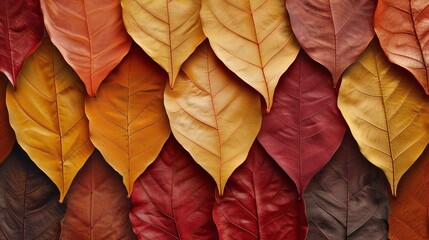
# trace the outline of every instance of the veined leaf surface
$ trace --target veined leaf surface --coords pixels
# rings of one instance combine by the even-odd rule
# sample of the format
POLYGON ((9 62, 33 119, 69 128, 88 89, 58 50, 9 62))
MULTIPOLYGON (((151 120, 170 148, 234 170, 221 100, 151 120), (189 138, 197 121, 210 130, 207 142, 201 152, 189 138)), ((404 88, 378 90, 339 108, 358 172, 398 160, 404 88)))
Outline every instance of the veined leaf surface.
POLYGON ((8 82, 6 75, 0 74, 0 164, 8 157, 12 150, 13 146, 15 142, 15 135, 13 130, 10 125, 9 121, 8 112, 6 106, 6 93, 8 82))

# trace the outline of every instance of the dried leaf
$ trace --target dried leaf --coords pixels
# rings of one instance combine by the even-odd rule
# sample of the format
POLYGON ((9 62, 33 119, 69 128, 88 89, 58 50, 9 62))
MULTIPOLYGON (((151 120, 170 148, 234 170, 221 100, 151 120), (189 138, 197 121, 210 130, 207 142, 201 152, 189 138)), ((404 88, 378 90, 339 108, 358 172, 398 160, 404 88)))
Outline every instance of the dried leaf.
POLYGON ((161 1, 139 0, 122 0, 123 17, 125 26, 128 32, 134 40, 137 43, 143 48, 145 52, 167 71, 169 75, 170 86, 173 87, 181 66, 185 61, 195 50, 200 43, 206 38, 202 30, 200 16, 201 0, 181 1, 161 1))
POLYGON ((60 223, 65 211, 65 206, 58 203, 59 194, 55 186, 44 173, 36 167, 17 144, 12 153, 0 168, 0 239, 58 239, 60 234, 60 223))
POLYGON ((240 166, 229 180, 223 198, 217 195, 213 213, 214 220, 219 230, 220 239, 295 239, 293 240, 305 239, 307 228, 307 224, 305 214, 305 208, 303 199, 299 198, 297 191, 292 181, 265 151, 259 143, 255 141, 245 162, 240 166))
POLYGON ((12 150, 13 146, 15 142, 15 135, 10 125, 9 121, 8 112, 6 106, 6 92, 8 81, 5 75, 0 74, 0 164, 8 157, 12 150))
POLYGON ((332 81, 329 72, 311 59, 302 51, 288 70, 281 78, 275 94, 271 112, 263 115, 262 127, 257 138, 261 144, 291 178, 296 185, 300 196, 310 180, 331 158, 341 143, 346 127, 340 112, 337 107, 337 95, 332 86, 332 81))
POLYGON ((84 113, 84 89, 78 77, 63 59, 58 51, 46 37, 39 48, 28 58, 18 79, 19 87, 15 92, 10 86, 7 91, 6 99, 11 125, 15 131, 18 142, 41 170, 53 181, 60 191, 60 201, 62 201, 77 173, 91 154, 94 148, 89 139, 88 121, 84 113))
POLYGON ((131 40, 123 25, 120 1, 94 0, 81 0, 77 1, 63 0, 41 0, 41 6, 43 13, 46 28, 54 44, 59 50, 69 65, 74 69, 86 86, 86 90, 90 96, 95 96, 99 86, 104 79, 120 62, 129 50, 131 44, 131 40))
POLYGON ((132 195, 132 207, 130 213, 130 217, 134 230, 140 239, 217 239, 217 231, 212 218, 212 212, 214 200, 215 183, 210 179, 209 175, 194 162, 191 157, 177 142, 173 137, 170 137, 156 161, 140 176, 136 182, 132 195))
POLYGON ((404 70, 390 63, 384 55, 376 39, 368 47, 356 63, 351 66, 344 75, 339 93, 338 105, 351 130, 354 137, 357 141, 364 156, 372 163, 383 170, 391 186, 392 193, 396 195, 397 185, 401 177, 416 160, 425 148, 429 141, 429 121, 428 123, 429 98, 410 74, 404 70))
POLYGON ((307 216, 309 224, 308 239, 339 239, 387 239, 388 229, 389 205, 386 188, 387 184, 382 171, 367 161, 360 152, 357 144, 348 130, 345 136, 342 144, 329 163, 313 178, 304 194, 306 205, 307 216))
POLYGON ((381 46, 390 61, 410 71, 423 87, 428 95, 429 93, 429 51, 428 42, 429 30, 428 26, 429 2, 420 0, 379 0, 376 11, 374 21, 375 32, 380 40, 381 46))
POLYGON ((222 194, 225 185, 232 172, 245 160, 249 150, 260 128, 261 122, 261 115, 259 95, 239 79, 217 59, 206 41, 196 51, 185 63, 182 68, 183 72, 179 73, 174 90, 166 87, 164 102, 170 122, 174 136, 192 156, 196 162, 202 166, 216 181, 220 194, 222 194))
POLYGON ((201 16, 204 32, 209 39, 212 47, 217 56, 223 61, 225 65, 247 83, 261 93, 265 100, 268 112, 272 105, 274 91, 280 77, 292 63, 296 57, 299 51, 299 47, 298 43, 293 35, 289 22, 289 18, 283 1, 279 0, 256 1, 254 0, 236 1, 222 0, 202 0, 201 16))
POLYGON ((374 35, 373 23, 374 13, 376 6, 376 1, 372 0, 352 1, 309 0, 286 0, 286 5, 290 15, 290 20, 293 31, 302 47, 307 53, 312 58, 327 68, 331 72, 335 86, 340 78, 345 69, 355 61, 365 49, 372 39, 374 35))
POLYGON ((133 232, 128 214, 130 207, 130 201, 127 197, 127 193, 122 183, 121 177, 106 163, 99 152, 95 151, 89 159, 76 177, 70 189, 67 199, 67 209, 64 219, 61 224, 61 240, 69 239, 73 240, 80 239, 90 239, 94 240, 99 239, 137 239, 133 232))
POLYGON ((0 71, 4 73, 12 84, 15 86, 18 75, 22 68, 25 60, 32 52, 34 52, 42 40, 44 33, 43 17, 40 9, 39 0, 2 0, 0 3, 0 11, 1 15, 0 20, 0 71))
POLYGON ((100 151, 108 163, 123 176, 123 182, 129 194, 131 194, 134 182, 140 175, 157 157, 170 133, 170 128, 163 104, 163 95, 167 77, 164 71, 137 46, 133 46, 130 52, 118 66, 106 79, 100 87, 98 98, 87 97, 85 103, 85 110, 89 119, 91 140, 100 151))

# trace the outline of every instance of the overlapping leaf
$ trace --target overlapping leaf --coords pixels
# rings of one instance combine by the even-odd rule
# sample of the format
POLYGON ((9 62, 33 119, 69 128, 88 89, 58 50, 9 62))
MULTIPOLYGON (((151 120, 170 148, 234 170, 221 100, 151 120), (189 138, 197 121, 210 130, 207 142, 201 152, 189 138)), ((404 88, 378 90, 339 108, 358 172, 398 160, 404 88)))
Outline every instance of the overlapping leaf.
POLYGON ((99 86, 103 80, 120 62, 127 53, 130 47, 131 40, 123 25, 121 8, 119 0, 114 1, 98 0, 80 0, 76 1, 64 0, 41 0, 41 4, 46 28, 53 42, 59 50, 69 65, 74 69, 86 86, 86 90, 90 96, 95 96, 99 86))
POLYGON ((15 85, 18 75, 22 68, 25 60, 32 52, 34 52, 42 40, 44 33, 43 17, 40 9, 39 0, 1 0, 0 5, 0 71, 4 73, 12 84, 15 85))
POLYGON ((389 223, 389 238, 392 240, 397 240, 408 239, 412 240, 416 239, 429 239, 429 172, 426 170, 429 169, 429 149, 427 148, 416 162, 403 177, 401 182, 398 187, 398 197, 390 197, 391 211, 389 223))
POLYGON ((70 186, 74 177, 90 155, 94 148, 89 139, 88 121, 84 113, 84 89, 78 77, 66 63, 58 51, 47 37, 39 47, 27 60, 18 80, 19 88, 15 91, 9 86, 6 99, 11 125, 15 131, 17 140, 30 157, 43 172, 53 181, 60 191, 60 201, 62 201, 70 186))
POLYGON ((258 139, 267 151, 295 182, 300 196, 310 180, 331 158, 341 143, 345 130, 345 123, 336 104, 337 96, 333 88, 330 74, 320 65, 312 60, 302 51, 295 61, 279 81, 273 103, 273 107, 270 113, 264 113, 260 134, 259 132, 258 139))
POLYGON ((128 214, 130 207, 130 201, 127 197, 127 193, 122 183, 121 177, 106 163, 99 152, 95 151, 89 159, 76 177, 70 189, 67 201, 67 209, 64 219, 61 224, 61 239, 65 240, 88 239, 125 239, 129 240, 137 238, 133 232, 128 214))
POLYGON ((214 201, 214 197, 215 185, 211 178, 193 161, 191 157, 177 142, 173 137, 170 137, 156 161, 142 174, 136 182, 132 195, 132 207, 130 213, 130 217, 134 230, 140 239, 217 239, 217 231, 212 218, 212 212, 214 201))
POLYGON ((173 86, 182 65, 189 56, 194 52, 197 47, 205 38, 201 25, 200 16, 201 0, 175 1, 126 0, 122 0, 123 15, 124 23, 128 32, 135 41, 161 66, 168 72, 170 85, 173 86))
POLYGON ((367 161, 360 152, 358 147, 350 132, 347 132, 340 147, 331 160, 313 179, 305 192, 306 211, 309 224, 307 239, 387 239, 388 229, 389 205, 386 188, 387 184, 382 171, 367 161))
POLYGON ((374 20, 374 25, 375 31, 381 43, 381 46, 390 61, 403 67, 411 72, 424 88, 427 94, 429 94, 429 42, 428 13, 429 15, 429 2, 420 0, 379 0, 378 3, 374 20))
POLYGON ((206 41, 196 51, 185 63, 182 68, 183 72, 179 73, 174 90, 166 88, 164 102, 170 122, 174 136, 192 156, 196 162, 202 166, 216 181, 220 194, 222 194, 224 186, 232 172, 245 160, 249 150, 260 128, 261 122, 261 115, 259 95, 239 79, 220 62, 216 57, 206 41))
POLYGON ((296 189, 292 181, 265 151, 259 143, 255 141, 245 162, 236 171, 227 183, 223 198, 217 195, 213 215, 214 220, 219 230, 220 239, 293 239, 297 240, 305 238, 307 230, 307 224, 305 214, 304 200, 299 197, 296 189))
POLYGON ((209 39, 212 47, 217 56, 223 61, 225 65, 247 83, 261 93, 264 98, 269 112, 272 105, 274 91, 280 77, 292 63, 296 57, 299 51, 299 46, 294 36, 290 27, 289 20, 283 1, 279 0, 256 1, 256 0, 235 1, 221 0, 202 0, 201 16, 204 32, 209 39))
POLYGON ((133 46, 130 52, 118 66, 106 79, 100 87, 98 98, 87 97, 85 103, 85 110, 90 124, 91 140, 100 151, 108 163, 123 176, 123 182, 129 194, 131 194, 133 183, 139 176, 157 157, 170 133, 168 119, 163 104, 163 95, 167 77, 164 71, 137 46, 133 46))
POLYGON ((374 36, 373 23, 373 18, 376 5, 376 1, 372 0, 350 1, 308 0, 286 0, 286 5, 290 15, 290 20, 292 28, 301 46, 309 55, 309 56, 330 70, 335 85, 337 83, 345 69, 355 61, 364 50, 374 36))
POLYGON ((31 161, 18 145, 13 152, 0 168, 0 239, 58 239, 60 234, 60 223, 65 211, 65 206, 60 205, 57 200, 59 196, 58 192, 54 185, 31 161))
POLYGON ((8 81, 4 74, 0 74, 0 164, 8 157, 12 150, 13 146, 15 142, 15 135, 9 123, 8 112, 6 108, 6 92, 8 81))
POLYGON ((376 39, 368 47, 356 63, 352 65, 344 75, 339 94, 338 105, 360 147, 361 151, 368 160, 384 171, 391 186, 392 192, 396 196, 396 188, 401 177, 416 160, 429 142, 429 113, 429 98, 410 74, 404 70, 390 63, 384 55, 376 39))

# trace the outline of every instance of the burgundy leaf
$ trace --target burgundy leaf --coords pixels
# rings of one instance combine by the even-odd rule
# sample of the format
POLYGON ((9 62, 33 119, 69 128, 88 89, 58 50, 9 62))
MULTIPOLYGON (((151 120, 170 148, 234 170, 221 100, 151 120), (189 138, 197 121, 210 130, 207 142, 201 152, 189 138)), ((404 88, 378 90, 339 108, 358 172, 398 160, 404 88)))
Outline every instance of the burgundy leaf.
POLYGON ((296 60, 281 78, 277 87, 271 112, 264 114, 260 133, 257 138, 266 150, 292 179, 296 185, 300 196, 310 180, 331 158, 341 143, 345 131, 346 125, 336 104, 337 96, 332 86, 329 72, 320 65, 308 57, 302 50, 296 60))
POLYGON ((67 197, 67 210, 62 224, 61 237, 64 240, 89 239, 93 240, 98 239, 127 239, 136 239, 132 229, 128 214, 131 205, 130 201, 127 197, 127 192, 122 183, 121 177, 107 164, 98 151, 94 152, 74 180, 67 197))
POLYGON ((297 191, 292 181, 266 152, 259 143, 255 141, 246 160, 234 173, 228 181, 224 193, 223 198, 217 195, 213 213, 214 220, 219 230, 220 239, 244 239, 248 240, 253 239, 269 240, 280 239, 292 239, 294 240, 305 239, 307 228, 304 203, 303 199, 299 198, 297 191))
POLYGON ((214 200, 214 194, 216 186, 208 174, 192 160, 191 156, 181 147, 173 137, 169 138, 159 156, 151 166, 139 177, 135 183, 132 195, 132 207, 130 212, 130 216, 134 231, 140 239, 217 239, 217 231, 212 219, 212 212, 214 200))
POLYGON ((8 81, 4 75, 0 73, 0 164, 8 157, 12 150, 13 146, 15 142, 15 135, 13 130, 10 125, 8 113, 6 105, 6 92, 8 81))

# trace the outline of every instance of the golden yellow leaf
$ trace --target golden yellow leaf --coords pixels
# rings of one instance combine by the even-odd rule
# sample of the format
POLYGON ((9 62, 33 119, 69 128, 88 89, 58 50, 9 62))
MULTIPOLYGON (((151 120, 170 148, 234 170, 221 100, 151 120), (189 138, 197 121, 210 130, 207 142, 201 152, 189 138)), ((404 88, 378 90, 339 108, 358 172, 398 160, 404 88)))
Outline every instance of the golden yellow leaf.
POLYGON ((204 168, 216 181, 220 194, 222 194, 227 180, 238 166, 244 162, 260 128, 262 115, 260 105, 259 94, 244 83, 233 73, 223 65, 221 61, 217 59, 206 41, 195 52, 184 64, 178 76, 174 90, 168 87, 165 90, 165 97, 164 102, 174 136, 192 156, 196 162, 204 168))
POLYGON ((344 73, 339 93, 338 105, 360 147, 361 151, 369 161, 383 170, 391 186, 392 193, 396 195, 397 186, 400 179, 424 150, 429 141, 429 98, 421 88, 416 80, 408 72, 389 62, 383 53, 376 38, 357 61, 344 73))
POLYGON ((88 121, 84 113, 84 102, 85 88, 76 74, 66 63, 59 52, 53 45, 49 39, 45 38, 39 47, 26 61, 17 81, 18 86, 16 92, 10 85, 7 91, 6 99, 11 125, 15 131, 18 142, 36 164, 55 184, 59 188, 61 202, 63 200, 75 176, 93 151, 94 147, 90 141, 89 134, 88 121))
POLYGON ((170 86, 173 87, 181 66, 185 61, 195 50, 200 43, 206 38, 202 30, 201 25, 200 16, 201 0, 185 0, 163 1, 139 0, 122 0, 123 16, 125 26, 128 32, 137 44, 141 46, 146 53, 168 72, 169 76, 170 86))
POLYGON ((129 194, 131 194, 134 182, 139 176, 156 158, 170 134, 170 128, 163 104, 163 95, 166 82, 168 77, 160 67, 135 44, 120 64, 108 76, 100 86, 97 98, 87 97, 85 101, 85 110, 89 119, 90 133, 91 140, 109 164, 119 173, 123 176, 123 182, 129 194))
POLYGON ((292 63, 296 57, 299 51, 299 46, 292 32, 287 12, 285 7, 284 0, 265 0, 267 1, 253 0, 232 1, 224 0, 203 0, 201 10, 201 18, 203 25, 203 31, 209 39, 212 47, 217 56, 223 61, 225 65, 247 83, 261 93, 264 98, 267 105, 268 112, 272 105, 274 91, 280 77, 292 63))

